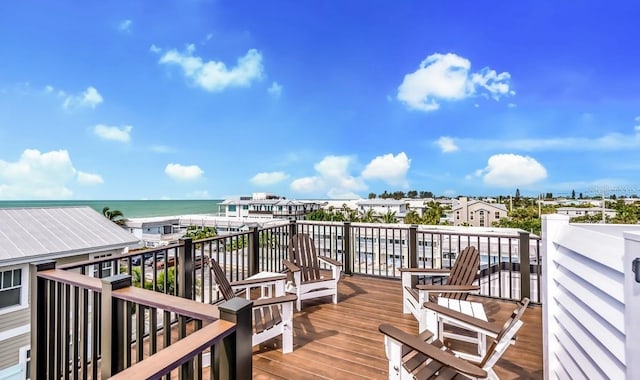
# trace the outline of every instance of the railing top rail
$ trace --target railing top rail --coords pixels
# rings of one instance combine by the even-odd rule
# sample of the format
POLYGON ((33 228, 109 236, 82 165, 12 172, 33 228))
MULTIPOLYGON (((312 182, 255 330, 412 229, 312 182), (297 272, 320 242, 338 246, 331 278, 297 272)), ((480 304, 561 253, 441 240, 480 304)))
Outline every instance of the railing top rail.
POLYGON ((117 380, 126 380, 134 378, 157 379, 190 360, 199 354, 207 348, 215 345, 235 330, 235 324, 224 320, 219 320, 210 324, 165 348, 144 360, 137 363, 125 370, 111 377, 110 379, 117 380))
POLYGON ((198 302, 183 298, 174 296, 137 287, 130 286, 112 291, 112 296, 119 299, 136 303, 146 306, 177 313, 177 314, 205 321, 212 322, 218 320, 219 316, 219 310, 217 306, 198 302))
POLYGON ((101 279, 91 277, 77 273, 59 269, 52 269, 50 270, 42 271, 37 273, 37 276, 50 280, 86 289, 97 292, 101 292, 102 284, 101 279))
MULTIPOLYGON (((122 300, 134 302, 149 307, 158 308, 164 310, 174 312, 181 315, 209 322, 213 322, 219 318, 219 310, 217 306, 202 303, 191 300, 170 295, 145 289, 130 286, 113 291, 112 295, 117 298, 122 300)), ((37 273, 38 277, 90 290, 98 293, 102 293, 102 280, 77 273, 59 269, 42 271, 37 273)))

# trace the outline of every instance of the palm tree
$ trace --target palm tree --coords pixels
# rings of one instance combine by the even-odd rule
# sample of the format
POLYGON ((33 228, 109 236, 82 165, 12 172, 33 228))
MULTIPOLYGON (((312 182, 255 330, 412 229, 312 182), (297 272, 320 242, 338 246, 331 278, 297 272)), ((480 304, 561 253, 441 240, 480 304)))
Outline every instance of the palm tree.
POLYGON ((368 209, 367 211, 363 213, 361 218, 359 219, 363 222, 368 223, 376 223, 380 221, 379 217, 375 212, 373 209, 368 209))
POLYGON ((419 224, 422 222, 420 217, 416 210, 409 210, 405 216, 404 223, 407 224, 419 224))
POLYGON ((432 201, 427 204, 428 208, 423 215, 423 219, 421 223, 431 225, 437 225, 440 223, 440 219, 443 211, 441 206, 439 202, 432 201))
POLYGON ((108 219, 113 222, 121 226, 125 224, 126 219, 121 211, 117 210, 112 210, 111 211, 109 207, 104 207, 102 211, 103 215, 108 219))
POLYGON ((388 213, 383 214, 382 217, 382 222, 385 223, 389 224, 393 223, 397 223, 398 221, 396 217, 396 212, 390 210, 386 212, 388 213))

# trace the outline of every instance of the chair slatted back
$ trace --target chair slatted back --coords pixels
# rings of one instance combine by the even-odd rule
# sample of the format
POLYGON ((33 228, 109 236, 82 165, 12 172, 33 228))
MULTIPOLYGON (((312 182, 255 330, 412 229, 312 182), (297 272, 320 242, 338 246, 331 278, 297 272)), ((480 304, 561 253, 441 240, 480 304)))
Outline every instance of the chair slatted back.
POLYGON ((218 285, 218 289, 222 294, 225 300, 228 301, 235 297, 235 293, 232 288, 224 272, 214 258, 209 258, 209 264, 210 268, 213 273, 215 280, 216 284, 218 285))
POLYGON ((318 264, 316 249, 313 241, 308 234, 297 234, 292 237, 289 246, 289 259, 301 269, 301 274, 302 282, 312 281, 321 279, 319 263, 318 264))
MULTIPOLYGON (((480 257, 478 250, 473 246, 468 246, 459 254, 452 268, 446 284, 449 285, 471 285, 475 279, 479 269, 480 257)), ((468 294, 467 292, 447 292, 440 295, 442 297, 460 300, 465 300, 468 294)))
POLYGON ((507 342, 503 342, 506 336, 516 325, 520 320, 530 301, 527 297, 518 302, 517 308, 512 313, 509 319, 504 324, 502 329, 495 339, 493 339, 485 355, 479 366, 484 367, 491 358, 494 363, 496 361, 500 358, 492 358, 495 355, 502 355, 502 352, 497 352, 498 346, 509 344, 507 342))

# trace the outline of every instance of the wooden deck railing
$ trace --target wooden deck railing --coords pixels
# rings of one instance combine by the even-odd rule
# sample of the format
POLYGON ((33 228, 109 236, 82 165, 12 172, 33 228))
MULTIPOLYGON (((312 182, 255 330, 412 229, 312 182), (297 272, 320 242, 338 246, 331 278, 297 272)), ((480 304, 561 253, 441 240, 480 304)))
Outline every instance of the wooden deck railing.
POLYGON ((181 379, 203 379, 203 353, 209 356, 209 363, 216 363, 208 370, 211 379, 251 379, 251 302, 238 298, 217 306, 210 305, 183 298, 131 286, 131 275, 121 274, 101 279, 67 270, 55 269, 55 262, 33 264, 31 273, 32 343, 31 367, 35 379, 71 378, 76 379, 106 379, 116 375, 121 378, 129 374, 128 378, 168 378, 176 368, 181 379))

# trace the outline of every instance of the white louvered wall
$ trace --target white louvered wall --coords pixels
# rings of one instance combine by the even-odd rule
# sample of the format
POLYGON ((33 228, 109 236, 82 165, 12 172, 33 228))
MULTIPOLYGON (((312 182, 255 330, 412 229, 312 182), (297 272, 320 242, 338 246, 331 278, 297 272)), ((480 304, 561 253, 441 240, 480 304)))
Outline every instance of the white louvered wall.
POLYGON ((622 226, 618 227, 569 224, 567 216, 549 215, 543 219, 543 282, 542 286, 543 300, 543 318, 545 378, 556 379, 625 379, 628 358, 626 358, 624 265, 625 245, 623 231, 640 230, 640 226, 622 226))

